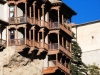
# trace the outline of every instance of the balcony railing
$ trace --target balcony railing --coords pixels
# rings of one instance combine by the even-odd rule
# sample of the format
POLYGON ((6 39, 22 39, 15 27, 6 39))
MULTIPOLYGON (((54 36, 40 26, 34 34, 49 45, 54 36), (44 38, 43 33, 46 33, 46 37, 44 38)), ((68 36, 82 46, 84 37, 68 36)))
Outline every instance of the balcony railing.
POLYGON ((51 62, 50 60, 48 65, 50 65, 47 67, 57 67, 59 69, 60 68, 61 69, 69 74, 70 72, 70 70, 66 67, 60 63, 56 60, 51 60, 51 62))
POLYGON ((58 49, 58 43, 52 43, 54 44, 49 44, 48 47, 48 49, 58 49))
POLYGON ((9 18, 9 23, 12 24, 24 23, 28 22, 27 21, 25 17, 11 17, 13 18, 9 18))
POLYGON ((61 69, 69 74, 70 74, 70 70, 68 68, 61 64, 57 61, 56 60, 56 65, 61 69))
POLYGON ((72 32, 71 31, 69 28, 70 27, 65 25, 59 24, 58 26, 58 22, 52 22, 50 25, 50 29, 61 29, 71 36, 72 36, 72 32))
POLYGON ((43 27, 45 27, 49 29, 49 23, 45 21, 41 20, 40 22, 40 26, 43 27))
POLYGON ((58 45, 59 47, 59 49, 64 53, 70 57, 71 57, 71 52, 67 49, 60 45, 57 44, 59 43, 52 43, 54 44, 49 44, 48 47, 49 50, 58 50, 58 45))
POLYGON ((24 38, 20 39, 9 39, 9 43, 8 41, 9 46, 18 45, 24 45, 25 43, 25 42, 24 38))

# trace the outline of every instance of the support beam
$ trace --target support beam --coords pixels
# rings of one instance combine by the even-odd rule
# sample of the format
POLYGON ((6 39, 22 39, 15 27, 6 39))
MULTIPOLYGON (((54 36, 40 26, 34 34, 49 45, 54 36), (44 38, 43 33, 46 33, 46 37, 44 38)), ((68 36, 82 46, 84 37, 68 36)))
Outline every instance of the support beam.
POLYGON ((27 21, 27 2, 25 2, 25 18, 27 21))
MULTIPOLYGON (((15 35, 16 38, 14 39, 18 39, 18 31, 16 27, 16 37, 15 35)), ((18 43, 19 42, 15 43, 18 44, 18 43)))
POLYGON ((58 8, 58 27, 60 23, 60 12, 58 8))
POLYGON ((8 37, 8 33, 9 35, 8 30, 8 25, 6 28, 6 36, 7 46, 8 48, 8 41, 9 43, 8 37))
POLYGON ((29 9, 30 15, 29 13, 31 19, 31 13, 32 15, 31 11, 32 13, 31 7, 30 5, 30 11, 29 9))
POLYGON ((45 14, 44 9, 45 4, 43 4, 42 7, 42 13, 43 19, 42 17, 43 23, 43 27, 45 23, 44 24, 45 18, 44 19, 45 14))
POLYGON ((35 6, 36 1, 34 1, 33 6, 33 13, 34 11, 33 16, 34 18, 33 21, 35 25, 35 11, 36 7, 35 9, 36 4, 35 6))
POLYGON ((25 45, 26 43, 26 35, 27 37, 26 33, 27 35, 26 31, 26 27, 24 28, 25 38, 25 45))
POLYGON ((40 9, 38 9, 38 15, 39 25, 41 25, 40 18, 40 9))
POLYGON ((33 48, 35 45, 35 35, 36 37, 35 33, 35 29, 33 29, 33 48))
POLYGON ((32 46, 31 37, 31 30, 29 30, 29 34, 30 46, 32 46))
POLYGON ((44 29, 42 32, 42 48, 44 48, 44 29))
POLYGON ((64 37, 62 37, 62 45, 64 48, 64 37))
POLYGON ((64 23, 64 15, 62 13, 62 26, 64 23))
POLYGON ((58 49, 61 49, 59 47, 60 43, 59 39, 60 41, 59 37, 59 33, 57 34, 58 36, 58 49))

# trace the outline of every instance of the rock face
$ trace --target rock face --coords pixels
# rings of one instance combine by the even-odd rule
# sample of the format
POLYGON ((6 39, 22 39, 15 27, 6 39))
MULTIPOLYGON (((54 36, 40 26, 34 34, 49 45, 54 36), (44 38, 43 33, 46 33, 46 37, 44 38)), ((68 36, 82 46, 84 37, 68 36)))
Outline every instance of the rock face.
POLYGON ((5 48, 1 53, 0 51, 0 75, 44 75, 42 74, 43 68, 44 64, 43 66, 44 60, 42 59, 35 59, 31 60, 30 58, 24 56, 20 53, 18 53, 13 49, 9 47, 5 48))

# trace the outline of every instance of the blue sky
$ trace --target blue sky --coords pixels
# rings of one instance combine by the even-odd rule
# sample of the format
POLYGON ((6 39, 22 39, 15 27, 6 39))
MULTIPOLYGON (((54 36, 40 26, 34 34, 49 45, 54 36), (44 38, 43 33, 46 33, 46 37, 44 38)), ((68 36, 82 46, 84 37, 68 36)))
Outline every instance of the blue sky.
POLYGON ((61 0, 70 7, 76 12, 77 12, 77 15, 72 17, 72 22, 76 23, 77 24, 86 23, 84 22, 89 22, 97 20, 100 20, 100 0, 61 0))

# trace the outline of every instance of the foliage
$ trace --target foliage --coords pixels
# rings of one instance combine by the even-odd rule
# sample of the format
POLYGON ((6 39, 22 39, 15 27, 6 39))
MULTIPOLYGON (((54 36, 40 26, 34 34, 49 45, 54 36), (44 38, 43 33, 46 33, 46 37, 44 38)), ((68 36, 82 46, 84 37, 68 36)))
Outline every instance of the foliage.
POLYGON ((100 75, 100 68, 94 64, 93 65, 89 65, 88 67, 89 75, 100 75))
MULTIPOLYGON (((72 41, 72 54, 71 67, 71 75, 87 75, 87 66, 83 63, 81 59, 82 51, 77 42, 73 40, 72 41)), ((73 32, 73 37, 75 40, 74 34, 73 32)))

